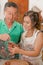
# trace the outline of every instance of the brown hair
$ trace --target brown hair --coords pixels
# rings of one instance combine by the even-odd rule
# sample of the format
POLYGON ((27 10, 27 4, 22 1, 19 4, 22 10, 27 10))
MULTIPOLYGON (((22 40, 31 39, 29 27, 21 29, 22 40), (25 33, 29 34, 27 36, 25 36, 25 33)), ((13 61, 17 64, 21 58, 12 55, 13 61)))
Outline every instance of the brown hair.
POLYGON ((39 14, 37 12, 29 11, 25 13, 23 17, 24 19, 25 16, 29 16, 32 22, 33 23, 35 28, 40 29, 40 25, 39 18, 39 14), (36 24, 34 24, 34 23, 35 23, 36 24))

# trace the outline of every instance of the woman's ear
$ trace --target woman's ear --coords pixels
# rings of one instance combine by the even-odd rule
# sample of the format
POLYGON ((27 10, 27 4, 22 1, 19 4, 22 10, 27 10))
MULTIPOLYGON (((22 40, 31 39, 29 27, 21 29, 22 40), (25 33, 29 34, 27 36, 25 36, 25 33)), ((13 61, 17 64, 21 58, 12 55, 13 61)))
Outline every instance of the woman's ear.
POLYGON ((36 22, 33 22, 33 28, 36 24, 36 22))
POLYGON ((36 25, 36 22, 34 22, 34 25, 36 25))

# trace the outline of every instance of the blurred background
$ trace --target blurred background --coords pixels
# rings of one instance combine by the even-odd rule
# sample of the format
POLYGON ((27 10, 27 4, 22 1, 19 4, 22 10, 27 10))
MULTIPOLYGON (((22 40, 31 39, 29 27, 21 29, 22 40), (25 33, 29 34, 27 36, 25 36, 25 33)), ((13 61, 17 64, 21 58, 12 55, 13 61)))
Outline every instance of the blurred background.
MULTIPOLYGON (((19 7, 19 16, 18 16, 18 20, 20 23, 23 23, 22 18, 25 12, 32 9, 33 6, 34 7, 34 6, 38 7, 41 10, 42 21, 39 22, 41 23, 41 30, 43 31, 43 0, 0 0, 0 19, 4 19, 4 6, 6 2, 8 2, 8 1, 11 2, 12 1, 12 2, 15 2, 18 6, 19 7)), ((42 55, 43 55, 43 52, 42 55)), ((43 56, 42 56, 43 57, 43 56)), ((43 58, 42 59, 43 59, 43 58)))

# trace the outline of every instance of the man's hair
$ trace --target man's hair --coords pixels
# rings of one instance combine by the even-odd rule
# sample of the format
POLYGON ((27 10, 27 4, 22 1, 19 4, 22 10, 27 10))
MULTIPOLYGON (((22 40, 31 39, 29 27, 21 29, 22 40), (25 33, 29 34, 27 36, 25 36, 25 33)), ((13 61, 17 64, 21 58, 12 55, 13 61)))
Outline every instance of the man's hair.
POLYGON ((16 3, 12 2, 7 2, 4 7, 4 11, 7 7, 13 7, 18 9, 18 7, 16 3))

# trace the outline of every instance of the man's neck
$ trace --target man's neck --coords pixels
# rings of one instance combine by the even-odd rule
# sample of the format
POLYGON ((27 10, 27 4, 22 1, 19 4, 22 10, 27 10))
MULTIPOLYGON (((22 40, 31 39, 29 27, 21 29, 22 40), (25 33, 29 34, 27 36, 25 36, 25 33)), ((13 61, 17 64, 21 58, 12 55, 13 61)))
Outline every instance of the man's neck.
POLYGON ((14 22, 8 21, 10 20, 5 20, 6 24, 8 27, 8 28, 12 28, 11 27, 13 23, 14 22))

